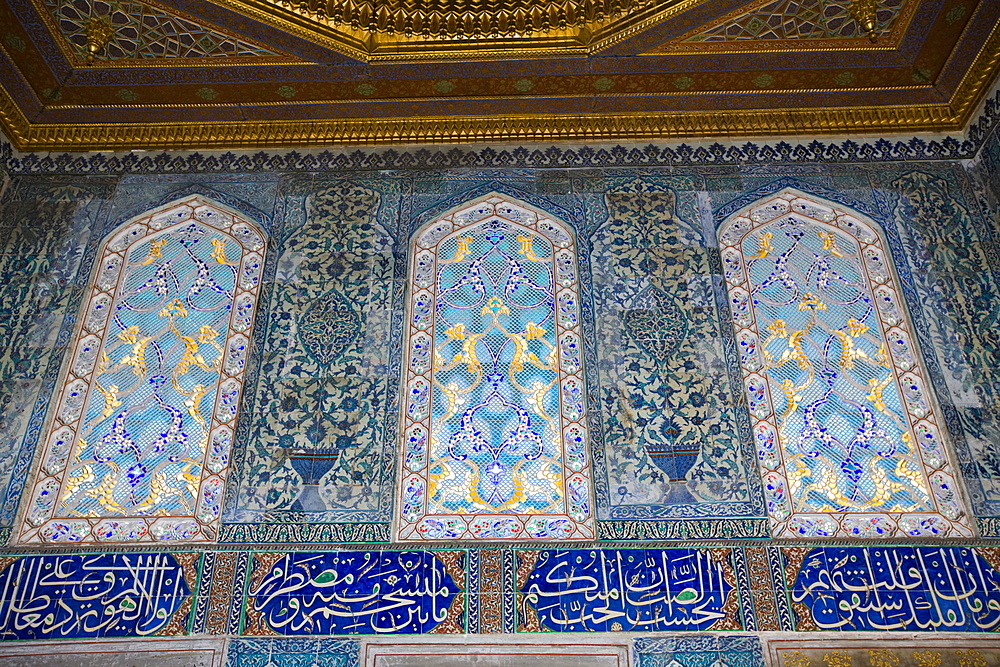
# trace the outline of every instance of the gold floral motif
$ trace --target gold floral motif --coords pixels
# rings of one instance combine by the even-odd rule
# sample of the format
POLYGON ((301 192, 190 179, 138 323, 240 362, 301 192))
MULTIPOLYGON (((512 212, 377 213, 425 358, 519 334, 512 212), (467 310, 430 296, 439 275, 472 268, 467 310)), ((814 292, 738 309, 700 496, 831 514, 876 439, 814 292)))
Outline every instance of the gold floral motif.
POLYGON ((456 248, 455 253, 452 258, 439 260, 443 263, 453 263, 461 261, 469 254, 472 237, 467 236, 456 237, 456 248))
POLYGON ((773 237, 773 234, 769 232, 763 232, 759 239, 759 252, 752 257, 752 259, 765 259, 773 249, 770 243, 773 237))
POLYGON ((900 662, 900 658, 890 650, 869 650, 869 657, 872 667, 897 667, 900 662))
POLYGON ((521 245, 519 252, 521 254, 527 259, 531 261, 546 261, 551 258, 543 258, 536 255, 533 249, 533 236, 518 235, 517 240, 521 245))
POLYGON ((229 261, 226 256, 226 241, 220 237, 211 240, 213 250, 211 254, 211 257, 216 260, 219 264, 233 266, 233 262, 229 261))
POLYGON ((833 255, 839 257, 843 257, 843 256, 836 244, 836 238, 834 234, 826 231, 821 230, 816 233, 823 241, 823 249, 828 251, 833 255))
POLYGON ((940 652, 927 650, 929 651, 915 651, 912 655, 917 667, 939 667, 942 662, 942 656, 940 652))
POLYGON ((783 656, 783 663, 784 667, 810 667, 811 662, 808 656, 800 651, 794 651, 783 656))
POLYGON ((847 651, 837 650, 824 654, 823 659, 827 667, 849 667, 852 663, 852 659, 850 655, 847 651))
POLYGON ((955 652, 959 660, 960 667, 986 667, 987 663, 986 659, 980 652, 973 649, 966 650, 959 650, 955 652))
POLYGON ((138 264, 139 266, 148 265, 162 256, 162 250, 168 241, 166 238, 152 239, 149 244, 149 249, 146 257, 138 264))

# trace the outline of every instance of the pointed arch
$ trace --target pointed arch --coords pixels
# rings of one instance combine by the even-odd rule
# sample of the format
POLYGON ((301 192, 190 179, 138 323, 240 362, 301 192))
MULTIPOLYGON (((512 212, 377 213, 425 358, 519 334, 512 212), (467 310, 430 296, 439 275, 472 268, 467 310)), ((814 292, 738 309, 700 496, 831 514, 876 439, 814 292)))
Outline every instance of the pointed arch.
POLYGON ((941 422, 925 379, 892 261, 874 223, 855 212, 789 187, 758 200, 727 218, 719 228, 718 235, 753 429, 774 536, 781 537, 813 537, 972 536, 942 434, 941 422))
POLYGON ((569 227, 554 217, 510 197, 492 191, 436 217, 415 232, 411 244, 401 425, 402 467, 396 536, 403 541, 532 539, 553 540, 593 539, 595 535, 585 410, 576 241, 569 227))
POLYGON ((215 538, 264 261, 265 236, 253 222, 200 195, 190 195, 155 209, 113 230, 101 244, 48 424, 30 495, 24 508, 20 543, 94 542, 205 541, 215 538))

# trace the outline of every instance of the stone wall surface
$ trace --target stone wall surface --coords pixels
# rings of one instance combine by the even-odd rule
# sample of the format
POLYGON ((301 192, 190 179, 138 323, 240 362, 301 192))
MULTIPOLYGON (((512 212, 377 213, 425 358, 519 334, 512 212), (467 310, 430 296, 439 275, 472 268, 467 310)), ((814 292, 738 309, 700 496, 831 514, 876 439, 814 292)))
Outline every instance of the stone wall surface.
POLYGON ((616 164, 597 165, 584 149, 534 158, 493 151, 329 157, 254 157, 248 169, 225 169, 225 156, 168 156, 137 173, 126 158, 109 170, 102 156, 62 162, 10 155, 0 211, 0 524, 5 541, 0 561, 0 664, 67 664, 66 648, 80 651, 72 664, 323 665, 787 665, 791 667, 983 666, 1000 660, 1000 644, 984 635, 1000 628, 1000 514, 1000 139, 986 132, 975 160, 903 155, 891 160, 781 157, 717 163, 648 164, 623 148, 616 164), (491 192, 557 216, 577 238, 580 309, 597 539, 571 544, 437 542, 417 549, 392 542, 401 463, 400 415, 410 238, 418 228, 443 212, 491 192), (897 277, 917 349, 976 537, 965 539, 773 539, 716 230, 727 217, 759 198, 790 190, 863 216, 879 228, 897 277), (148 211, 195 194, 252 220, 267 236, 260 291, 216 541, 19 546, 21 519, 87 290, 96 271, 103 238, 148 211))

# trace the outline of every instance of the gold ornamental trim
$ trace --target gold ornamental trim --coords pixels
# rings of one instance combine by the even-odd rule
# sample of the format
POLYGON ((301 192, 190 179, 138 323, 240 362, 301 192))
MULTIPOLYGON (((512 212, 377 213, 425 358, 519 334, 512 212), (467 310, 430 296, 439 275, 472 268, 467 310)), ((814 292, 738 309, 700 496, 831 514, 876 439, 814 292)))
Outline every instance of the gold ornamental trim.
POLYGON ((963 131, 1000 67, 1000 23, 996 24, 948 103, 933 105, 908 105, 811 109, 693 111, 625 114, 587 114, 329 119, 295 121, 246 121, 209 123, 31 124, 5 89, 0 88, 0 124, 17 150, 44 151, 279 148, 366 145, 437 144, 492 142, 548 143, 558 141, 627 141, 717 139, 813 135, 930 133, 963 131))
POLYGON ((532 143, 572 140, 600 141, 784 136, 801 134, 878 133, 890 128, 895 132, 954 131, 963 127, 948 105, 914 107, 848 108, 817 110, 735 111, 696 114, 684 113, 527 116, 517 115, 491 117, 355 119, 340 120, 206 123, 134 123, 114 125, 26 124, 21 115, 8 113, 9 97, 4 95, 2 121, 17 149, 26 151, 65 150, 194 149, 279 148, 342 145, 432 144, 483 142, 523 142, 532 143))

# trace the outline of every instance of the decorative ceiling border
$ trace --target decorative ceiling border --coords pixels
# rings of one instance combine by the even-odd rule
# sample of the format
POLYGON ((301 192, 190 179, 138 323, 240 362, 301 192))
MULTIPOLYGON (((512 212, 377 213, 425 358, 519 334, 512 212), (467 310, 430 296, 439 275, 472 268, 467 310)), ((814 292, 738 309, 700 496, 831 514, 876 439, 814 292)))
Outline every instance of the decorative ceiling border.
POLYGON ((550 144, 558 138, 543 139, 538 146, 431 147, 409 146, 402 149, 370 147, 354 150, 219 150, 199 151, 188 147, 151 152, 125 149, 97 152, 24 152, 0 134, 0 168, 10 174, 69 174, 94 175, 213 173, 249 173, 396 170, 400 169, 583 168, 689 166, 739 166, 765 164, 827 164, 964 160, 975 159, 988 137, 1000 128, 1000 81, 989 95, 967 113, 970 121, 958 136, 894 138, 874 137, 869 141, 802 139, 788 138, 774 142, 728 141, 691 145, 683 143, 637 145, 603 144, 563 147, 550 144))

